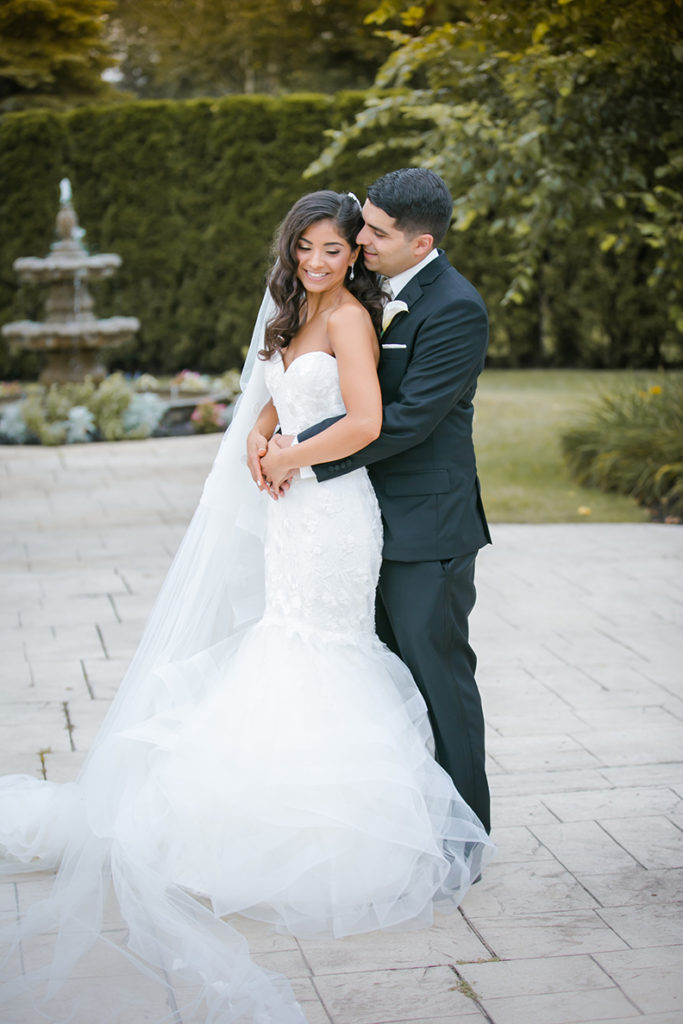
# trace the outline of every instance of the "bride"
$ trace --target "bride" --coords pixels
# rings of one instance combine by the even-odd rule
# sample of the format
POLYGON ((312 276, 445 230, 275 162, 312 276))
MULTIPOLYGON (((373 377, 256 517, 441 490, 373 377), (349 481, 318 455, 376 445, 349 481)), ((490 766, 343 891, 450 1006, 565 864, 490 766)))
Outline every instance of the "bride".
POLYGON ((376 372, 381 294, 354 241, 363 224, 359 202, 350 194, 321 191, 303 197, 291 209, 280 230, 278 253, 243 374, 243 395, 205 486, 200 503, 152 613, 146 632, 78 781, 60 786, 19 775, 0 779, 0 845, 3 871, 59 869, 52 893, 9 930, 0 1004, 2 1020, 23 1021, 148 1021, 300 1024, 306 1020, 285 979, 255 967, 243 939, 225 918, 236 913, 299 935, 345 935, 415 923, 430 925, 434 905, 456 907, 493 850, 486 832, 432 756, 426 707, 406 667, 374 635, 374 593, 380 566, 382 533, 378 504, 364 468, 323 483, 295 476, 286 490, 270 488, 271 501, 253 485, 243 452, 263 447, 278 427, 293 435, 328 416, 342 415, 334 425, 297 447, 296 466, 346 457, 378 435, 383 411, 376 372))

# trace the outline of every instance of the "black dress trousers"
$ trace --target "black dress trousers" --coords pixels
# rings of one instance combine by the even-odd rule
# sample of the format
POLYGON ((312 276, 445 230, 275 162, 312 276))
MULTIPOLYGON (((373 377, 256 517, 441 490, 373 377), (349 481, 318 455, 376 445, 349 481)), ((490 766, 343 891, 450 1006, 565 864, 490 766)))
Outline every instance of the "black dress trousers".
POLYGON ((376 602, 376 627, 379 638, 407 664, 426 702, 434 735, 436 760, 448 772, 460 794, 480 819, 486 830, 490 832, 490 799, 485 770, 485 745, 484 722, 480 696, 475 679, 476 657, 469 643, 468 617, 474 605, 476 594, 474 582, 475 553, 440 561, 404 562, 385 559, 382 564, 376 602))

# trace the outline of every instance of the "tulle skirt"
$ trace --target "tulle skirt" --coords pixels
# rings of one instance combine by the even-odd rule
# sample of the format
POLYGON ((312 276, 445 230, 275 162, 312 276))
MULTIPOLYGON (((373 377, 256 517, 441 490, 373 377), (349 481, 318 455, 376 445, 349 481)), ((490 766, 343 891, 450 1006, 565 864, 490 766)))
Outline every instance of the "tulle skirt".
POLYGON ((159 685, 166 691, 165 710, 106 738, 92 753, 88 771, 77 786, 56 786, 10 777, 0 781, 0 841, 17 858, 55 864, 67 842, 55 892, 28 913, 7 965, 9 975, 20 975, 1 990, 8 1024, 30 1024, 42 1020, 90 1024, 177 1021, 211 1024, 303 1024, 305 1019, 285 979, 255 967, 242 937, 222 917, 238 913, 300 936, 329 935, 338 937, 383 928, 430 925, 434 907, 455 908, 494 850, 484 829, 431 755, 431 734, 425 705, 405 665, 373 636, 349 641, 267 615, 260 622, 188 659, 162 667, 159 685))
POLYGON ((337 635, 322 636, 266 616, 240 640, 229 639, 185 664, 168 668, 168 685, 188 691, 188 699, 117 738, 131 746, 127 758, 140 760, 139 784, 120 805, 113 838, 134 862, 153 864, 164 880, 208 897, 217 916, 239 912, 299 935, 325 933, 338 936, 397 925, 408 920, 429 923, 434 899, 458 902, 480 870, 486 839, 481 825, 432 757, 426 707, 405 666, 375 638, 346 643, 337 635))

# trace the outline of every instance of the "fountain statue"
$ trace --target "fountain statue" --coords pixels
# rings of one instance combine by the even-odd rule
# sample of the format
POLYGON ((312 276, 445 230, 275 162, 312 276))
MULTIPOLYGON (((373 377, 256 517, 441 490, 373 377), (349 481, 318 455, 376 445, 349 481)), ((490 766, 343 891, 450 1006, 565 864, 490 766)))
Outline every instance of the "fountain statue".
POLYGON ((50 284, 50 291, 45 307, 46 316, 44 322, 20 321, 6 324, 2 329, 2 335, 12 343, 27 349, 45 351, 49 356, 47 364, 40 376, 40 382, 46 384, 83 380, 88 376, 98 383, 107 375, 100 350, 123 344, 133 336, 140 326, 137 318, 120 316, 98 320, 94 314, 94 303, 87 286, 88 281, 110 277, 122 262, 118 254, 89 255, 81 240, 83 235, 73 206, 70 182, 65 177, 60 183, 60 207, 56 220, 58 239, 51 247, 49 255, 44 258, 25 257, 15 260, 13 266, 22 282, 50 284))

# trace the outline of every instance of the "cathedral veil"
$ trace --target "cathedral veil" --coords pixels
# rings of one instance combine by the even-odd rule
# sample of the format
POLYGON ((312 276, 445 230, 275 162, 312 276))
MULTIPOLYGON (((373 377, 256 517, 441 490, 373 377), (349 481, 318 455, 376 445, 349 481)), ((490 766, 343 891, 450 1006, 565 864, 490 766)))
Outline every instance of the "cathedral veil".
POLYGON ((0 848, 6 851, 0 870, 5 875, 59 868, 51 894, 22 912, 22 921, 2 929, 2 984, 0 988, 0 1016, 13 1022, 68 1021, 77 1024, 96 1019, 99 1024, 136 1024, 140 1021, 227 1024, 250 1021, 301 1024, 306 1020, 285 979, 255 966, 242 935, 178 886, 167 884, 151 865, 138 862, 116 838, 117 817, 123 796, 137 788, 146 769, 143 751, 130 735, 138 723, 188 700, 188 686, 200 689, 202 660, 218 641, 246 630, 263 612, 263 536, 266 496, 256 489, 245 464, 246 437, 267 398, 262 361, 256 357, 275 306, 268 290, 260 308, 242 378, 242 395, 204 487, 200 501, 156 601, 139 646, 77 781, 64 786, 19 775, 0 778, 0 848), (180 674, 174 667, 199 654, 196 674, 180 674))

